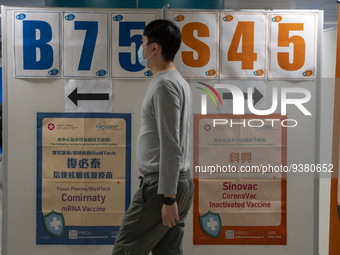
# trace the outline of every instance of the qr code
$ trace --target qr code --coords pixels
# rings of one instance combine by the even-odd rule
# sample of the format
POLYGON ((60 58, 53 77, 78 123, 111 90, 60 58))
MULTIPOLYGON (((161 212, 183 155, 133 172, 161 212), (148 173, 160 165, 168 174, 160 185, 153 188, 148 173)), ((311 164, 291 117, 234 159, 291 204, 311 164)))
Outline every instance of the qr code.
POLYGON ((69 239, 78 239, 78 230, 69 230, 69 239))
POLYGON ((225 233, 225 238, 228 239, 234 239, 234 230, 226 230, 225 233))

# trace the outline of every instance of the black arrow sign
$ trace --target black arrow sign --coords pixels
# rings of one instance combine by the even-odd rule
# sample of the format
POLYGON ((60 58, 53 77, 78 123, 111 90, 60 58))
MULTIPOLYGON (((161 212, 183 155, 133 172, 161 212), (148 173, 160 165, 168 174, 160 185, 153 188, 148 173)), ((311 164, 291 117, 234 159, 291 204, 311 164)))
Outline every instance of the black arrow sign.
POLYGON ((67 97, 77 106, 78 106, 78 101, 81 100, 87 101, 90 100, 94 100, 98 101, 103 100, 109 100, 109 94, 107 93, 79 93, 77 92, 77 88, 73 89, 75 90, 67 97))
MULTIPOLYGON (((254 107, 263 97, 263 96, 254 86, 253 98, 254 102, 254 107)), ((232 93, 223 93, 223 99, 233 99, 233 97, 232 93)), ((244 93, 244 99, 247 100, 248 98, 248 94, 246 93, 244 93)))

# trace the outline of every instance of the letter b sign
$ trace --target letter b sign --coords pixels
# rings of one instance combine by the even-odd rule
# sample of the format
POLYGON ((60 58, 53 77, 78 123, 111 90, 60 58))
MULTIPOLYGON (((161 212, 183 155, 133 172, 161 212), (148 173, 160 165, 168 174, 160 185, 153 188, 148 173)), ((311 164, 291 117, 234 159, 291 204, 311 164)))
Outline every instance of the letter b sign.
POLYGON ((60 73, 59 48, 60 42, 59 16, 59 12, 15 12, 15 37, 14 41, 15 47, 15 75, 18 77, 22 76, 29 77, 27 76, 38 77, 59 77, 60 73))

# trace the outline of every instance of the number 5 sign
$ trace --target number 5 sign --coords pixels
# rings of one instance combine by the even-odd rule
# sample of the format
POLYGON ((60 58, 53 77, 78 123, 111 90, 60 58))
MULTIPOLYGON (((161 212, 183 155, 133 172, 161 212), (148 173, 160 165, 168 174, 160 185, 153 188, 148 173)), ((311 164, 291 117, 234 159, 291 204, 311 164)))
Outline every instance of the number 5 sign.
POLYGON ((308 79, 314 79, 316 71, 316 64, 317 20, 316 14, 305 14, 301 13, 293 14, 276 14, 272 13, 269 15, 270 19, 270 46, 269 79, 299 79, 303 78, 308 79))
POLYGON ((137 53, 142 41, 143 30, 147 24, 158 17, 158 12, 149 12, 145 13, 141 12, 130 12, 121 12, 111 13, 112 31, 111 30, 112 57, 111 55, 112 63, 112 78, 145 78, 152 77, 152 71, 141 65, 138 61, 137 53))

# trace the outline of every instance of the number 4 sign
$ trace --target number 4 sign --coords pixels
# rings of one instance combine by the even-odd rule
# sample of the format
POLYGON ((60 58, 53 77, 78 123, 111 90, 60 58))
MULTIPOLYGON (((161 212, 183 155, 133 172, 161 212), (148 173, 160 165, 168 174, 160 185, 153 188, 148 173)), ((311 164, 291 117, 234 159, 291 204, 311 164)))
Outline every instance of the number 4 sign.
POLYGON ((265 52, 266 46, 266 15, 253 13, 250 16, 249 13, 222 13, 221 16, 222 23, 221 42, 221 78, 264 78, 266 74, 265 63, 266 56, 265 52))
POLYGON ((317 29, 317 18, 316 14, 278 14, 271 13, 270 15, 270 46, 269 79, 297 79, 301 78, 314 79, 315 77, 316 55, 317 29))

